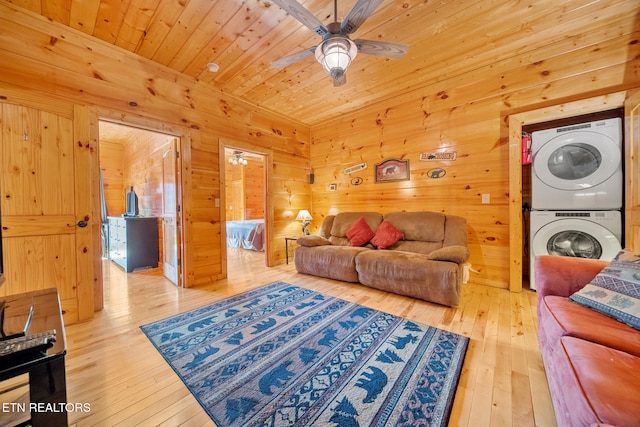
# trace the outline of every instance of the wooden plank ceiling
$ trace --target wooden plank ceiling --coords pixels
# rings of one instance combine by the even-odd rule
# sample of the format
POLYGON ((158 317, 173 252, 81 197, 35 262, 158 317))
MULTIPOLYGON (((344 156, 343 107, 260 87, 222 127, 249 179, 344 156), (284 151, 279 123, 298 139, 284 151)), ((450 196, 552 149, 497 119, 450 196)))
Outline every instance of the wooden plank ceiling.
MULTIPOLYGON (((313 126, 328 118, 417 89, 462 76, 495 63, 534 63, 563 54, 554 48, 554 43, 572 38, 577 46, 589 45, 589 28, 611 26, 611 39, 638 29, 638 0, 537 0, 533 1, 477 0, 386 0, 351 37, 403 43, 410 45, 407 55, 399 61, 360 53, 347 71, 347 84, 334 88, 331 80, 313 56, 279 71, 270 65, 272 61, 317 45, 321 38, 268 0, 10 0, 15 4, 205 82, 223 92, 313 126), (206 66, 212 61, 221 67, 217 73, 210 72, 206 66)), ((334 2, 330 0, 301 0, 302 4, 325 25, 333 21, 334 2)), ((338 0, 338 21, 342 20, 356 0, 338 0)))

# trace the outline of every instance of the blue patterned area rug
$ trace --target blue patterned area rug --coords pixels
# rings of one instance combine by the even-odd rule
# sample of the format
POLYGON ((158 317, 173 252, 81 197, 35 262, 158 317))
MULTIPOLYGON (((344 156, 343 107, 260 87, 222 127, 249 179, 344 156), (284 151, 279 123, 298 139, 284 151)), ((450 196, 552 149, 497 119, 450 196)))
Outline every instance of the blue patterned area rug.
POLYGON ((176 372, 218 426, 323 426, 446 426, 468 343, 468 338, 282 282, 277 282, 204 307, 143 326, 142 330, 176 372))

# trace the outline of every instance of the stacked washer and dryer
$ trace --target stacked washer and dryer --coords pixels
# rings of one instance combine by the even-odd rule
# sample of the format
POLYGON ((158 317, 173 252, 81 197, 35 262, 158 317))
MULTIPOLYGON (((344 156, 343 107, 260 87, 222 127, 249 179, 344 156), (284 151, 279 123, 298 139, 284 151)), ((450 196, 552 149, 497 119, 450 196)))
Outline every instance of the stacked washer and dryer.
POLYGON ((530 288, 535 289, 534 258, 539 255, 552 255, 610 260, 621 250, 622 228, 623 173, 622 166, 623 152, 621 118, 609 119, 533 132, 531 144, 532 156, 530 231, 530 288))

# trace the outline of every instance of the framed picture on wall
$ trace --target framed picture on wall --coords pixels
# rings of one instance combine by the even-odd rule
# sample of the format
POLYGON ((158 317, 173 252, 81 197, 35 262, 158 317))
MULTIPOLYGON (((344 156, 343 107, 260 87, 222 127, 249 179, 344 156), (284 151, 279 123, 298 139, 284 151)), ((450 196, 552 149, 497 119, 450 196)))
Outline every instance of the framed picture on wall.
POLYGON ((379 183, 410 180, 410 173, 409 160, 404 160, 391 158, 376 164, 374 169, 375 177, 375 182, 379 183))

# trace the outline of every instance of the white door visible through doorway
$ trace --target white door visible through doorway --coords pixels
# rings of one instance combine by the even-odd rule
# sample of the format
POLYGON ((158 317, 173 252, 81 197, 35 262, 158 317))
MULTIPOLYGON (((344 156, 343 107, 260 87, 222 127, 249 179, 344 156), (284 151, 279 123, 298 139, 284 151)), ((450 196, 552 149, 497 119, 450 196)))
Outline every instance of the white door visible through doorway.
POLYGON ((179 284, 179 250, 178 217, 177 162, 176 140, 174 139, 172 146, 163 156, 163 168, 162 215, 163 247, 163 265, 164 275, 175 284, 179 284))

